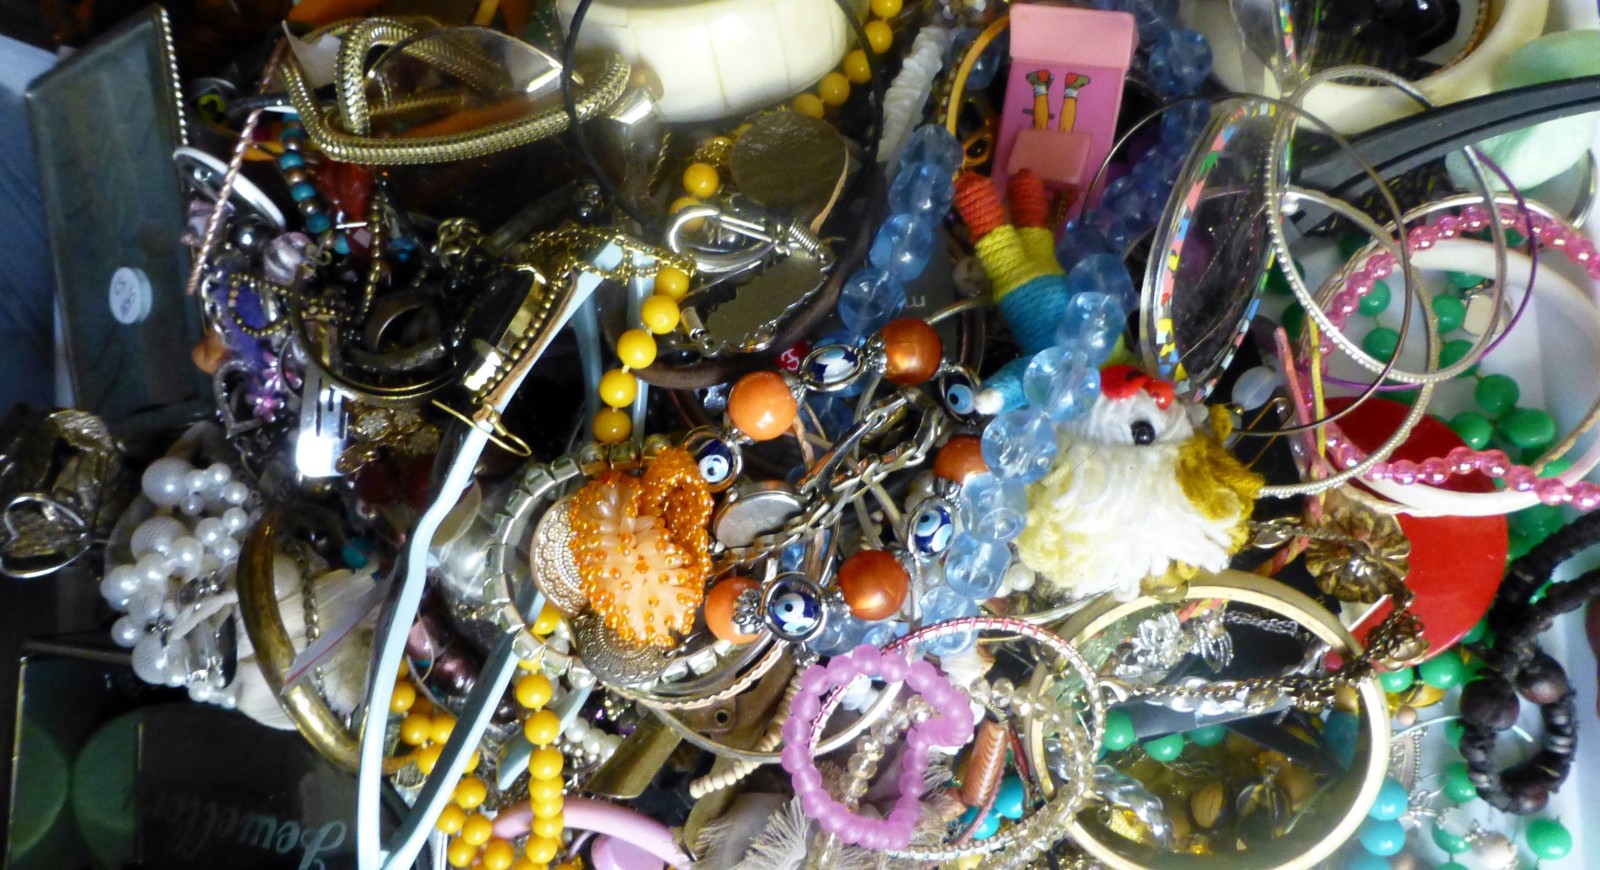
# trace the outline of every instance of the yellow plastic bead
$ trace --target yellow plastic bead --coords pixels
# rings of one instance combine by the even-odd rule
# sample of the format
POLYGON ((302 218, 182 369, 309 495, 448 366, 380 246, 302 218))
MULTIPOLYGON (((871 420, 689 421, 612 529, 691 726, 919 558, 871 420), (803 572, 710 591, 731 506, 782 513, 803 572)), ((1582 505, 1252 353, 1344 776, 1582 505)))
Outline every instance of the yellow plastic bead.
POLYGON ((866 53, 859 49, 851 51, 846 55, 842 64, 842 69, 847 79, 853 84, 860 85, 871 81, 871 68, 866 53))
POLYGON ((548 865, 534 862, 524 857, 516 860, 511 866, 510 870, 548 870, 548 865))
POLYGON ((531 627, 532 634, 542 637, 551 634, 559 627, 563 619, 562 612, 547 600, 531 627))
POLYGON ((555 838, 559 836, 564 827, 564 814, 558 812, 555 816, 547 818, 535 818, 532 822, 532 831, 535 836, 555 838))
POLYGON ((560 795, 550 800, 535 800, 530 797, 530 805, 535 818, 553 818, 563 815, 564 800, 560 795))
POLYGON ((560 842, 552 838, 529 838, 524 850, 526 856, 537 863, 547 863, 553 859, 559 851, 560 842))
MULTIPOLYGON (((618 357, 622 363, 632 369, 640 369, 648 367, 655 360, 657 349, 654 338, 647 332, 641 329, 631 329, 626 331, 619 337, 616 350, 618 357)), ((659 291, 659 281, 657 285, 659 291)))
POLYGON ((562 799, 563 783, 560 779, 534 777, 530 768, 530 779, 528 785, 530 803, 535 807, 562 799))
POLYGON ((517 681, 515 689, 515 696, 518 703, 525 708, 532 710, 542 709, 551 700, 553 693, 553 686, 549 678, 540 673, 523 676, 517 681))
POLYGON ((881 20, 875 20, 869 22, 863 27, 868 40, 869 46, 874 54, 881 54, 889 50, 893 43, 894 39, 893 31, 887 23, 881 20))
POLYGON ((669 333, 677 327, 681 314, 678 304, 672 299, 662 294, 655 294, 642 301, 640 315, 646 329, 657 335, 669 333))
POLYGON ((433 717, 430 721, 430 738, 437 743, 444 743, 448 741, 455 725, 455 717, 447 713, 441 713, 433 717))
POLYGON ((487 785, 480 777, 468 777, 461 780, 454 789, 453 796, 455 803, 465 810, 473 810, 480 806, 487 799, 487 785))
POLYGON ((425 717, 426 718, 432 717, 433 707, 426 695, 418 693, 408 715, 425 717))
POLYGON ((478 768, 481 758, 480 751, 475 750, 469 755, 465 770, 468 771, 473 771, 478 768))
POLYGON ((454 804, 447 804, 441 812, 435 824, 436 828, 441 832, 447 835, 454 835, 460 831, 466 818, 466 812, 460 807, 454 804))
POLYGON ((481 862, 485 870, 510 870, 516 858, 515 850, 510 842, 500 839, 491 839, 484 847, 481 862))
POLYGON ((628 413, 616 408, 606 408, 597 413, 592 424, 592 431, 596 440, 604 444, 616 444, 628 438, 631 433, 632 421, 628 413))
POLYGON ((475 847, 483 845, 493 836, 493 821, 486 815, 479 813, 468 817, 464 822, 459 837, 461 841, 469 843, 475 847))
POLYGON ((524 722, 524 736, 535 746, 548 746, 555 742, 560 733, 561 727, 560 717, 550 710, 541 710, 530 715, 524 722))
POLYGON ((902 0, 871 0, 870 7, 872 13, 880 18, 887 19, 893 18, 899 14, 904 6, 902 0))
POLYGON ((691 195, 703 200, 715 195, 720 189, 721 183, 720 175, 714 166, 704 163, 692 163, 686 169, 682 178, 684 189, 691 195))
POLYGON ((797 112, 815 118, 823 117, 825 110, 825 106, 821 98, 811 93, 802 93, 793 100, 793 107, 797 112))
POLYGON ((619 408, 630 405, 635 399, 638 393, 638 385, 636 377, 629 372, 619 369, 614 369, 605 373, 600 380, 598 388, 601 399, 608 407, 619 408))
POLYGON ((397 678, 404 678, 409 672, 409 667, 406 659, 402 658, 399 664, 397 674, 397 678))
POLYGON ((414 704, 417 696, 415 688, 409 681, 401 680, 395 684, 390 703, 390 709, 392 713, 406 713, 414 704))
POLYGON ((476 846, 458 839, 450 844, 447 851, 447 860, 452 867, 461 868, 468 868, 477 857, 478 851, 476 846))
MULTIPOLYGON (((700 200, 692 196, 683 196, 673 201, 669 207, 669 213, 675 213, 684 208, 701 204, 700 200)), ((690 232, 698 232, 704 225, 704 218, 696 218, 684 222, 684 229, 690 232)))
POLYGON ((529 771, 530 777, 536 780, 553 780, 560 776, 564 765, 564 756, 560 750, 550 746, 545 746, 534 751, 529 760, 529 771))
POLYGON ((404 718, 400 724, 399 735, 402 742, 411 746, 420 746, 428 741, 431 730, 431 720, 426 716, 414 713, 404 718))
POLYGON ((838 72, 830 72, 821 79, 818 86, 818 95, 824 104, 831 107, 837 107, 847 102, 850 94, 850 84, 846 76, 838 72))
POLYGON ((420 771, 425 775, 431 774, 438 762, 444 748, 442 744, 432 744, 417 751, 415 760, 420 771))
POLYGON ((688 293, 690 282, 689 275, 681 270, 670 267, 663 267, 657 272, 654 283, 654 293, 676 301, 680 300, 688 293))

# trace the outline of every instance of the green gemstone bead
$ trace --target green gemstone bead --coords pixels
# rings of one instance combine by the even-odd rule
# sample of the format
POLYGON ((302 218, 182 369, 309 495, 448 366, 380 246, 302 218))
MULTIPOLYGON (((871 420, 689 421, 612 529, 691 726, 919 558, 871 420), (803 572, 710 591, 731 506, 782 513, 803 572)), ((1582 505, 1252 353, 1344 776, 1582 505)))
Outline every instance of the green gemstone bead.
MULTIPOLYGON (((1474 345, 1472 341, 1464 339, 1457 339, 1446 342, 1441 348, 1439 358, 1441 368, 1453 365, 1468 355, 1472 351, 1474 345)), ((1471 376, 1477 373, 1479 365, 1475 364, 1462 373, 1462 376, 1471 376)))
POLYGON ((1554 443, 1557 432, 1556 423, 1550 414, 1540 409, 1523 407, 1514 409, 1504 416, 1499 423, 1501 432, 1512 444, 1525 449, 1544 449, 1554 443))
POLYGON ((1201 747, 1212 747, 1221 743, 1226 737, 1226 728, 1221 725, 1210 725, 1188 731, 1184 736, 1189 742, 1201 747))
POLYGON ((1110 751, 1120 751, 1126 749, 1136 741, 1136 735, 1131 718, 1126 711, 1118 710, 1110 710, 1106 715, 1103 737, 1103 745, 1110 751))
POLYGON ((1443 789, 1446 796, 1451 800, 1457 803, 1465 803, 1477 799, 1479 795, 1469 776, 1465 763, 1461 762, 1452 763, 1447 769, 1445 782, 1443 789))
POLYGON ((1497 418, 1514 408, 1520 398, 1520 388, 1513 379, 1505 375, 1496 374, 1482 377, 1475 389, 1475 399, 1479 407, 1492 418, 1497 418))
POLYGON ((1280 320, 1282 326, 1291 340, 1299 340, 1304 327, 1306 315, 1302 306, 1297 302, 1287 306, 1282 313, 1280 320))
POLYGON ((1393 358, 1400 345, 1400 335, 1396 330, 1385 327, 1377 327, 1369 331, 1362 341, 1362 347, 1365 352, 1377 360, 1386 361, 1393 358))
POLYGON ((1539 504, 1510 514, 1508 520, 1512 527, 1521 533, 1533 539, 1541 541, 1557 531, 1565 525, 1566 519, 1563 511, 1559 506, 1539 504))
POLYGON ((1184 736, 1178 732, 1163 737, 1145 741, 1142 746, 1148 756, 1156 761, 1165 763, 1176 760, 1182 753, 1184 746, 1184 736))
POLYGON ((1453 287, 1464 290, 1476 287, 1485 282, 1484 277, 1462 272, 1448 272, 1446 275, 1448 282, 1453 287))
POLYGON ((1470 644, 1477 643, 1484 638, 1488 629, 1487 618, 1478 621, 1461 639, 1461 643, 1466 644, 1470 644))
POLYGON ((1439 334, 1444 335, 1459 329, 1464 322, 1466 314, 1466 305, 1456 296, 1442 294, 1432 299, 1434 312, 1437 318, 1439 334))
POLYGON ((1470 846, 1464 837, 1458 836, 1444 829, 1436 823, 1432 828, 1432 836, 1435 843, 1440 849, 1452 855, 1464 853, 1470 851, 1470 846))
POLYGON ((1548 463, 1540 474, 1540 477, 1545 478, 1558 476, 1571 468, 1573 460, 1564 456, 1548 463))
POLYGON ((1410 667, 1406 667, 1397 670, 1380 672, 1379 677, 1380 684, 1386 693, 1397 693, 1402 692, 1411 687, 1415 680, 1415 669, 1410 667))
POLYGON ((1362 314, 1368 316, 1377 316, 1387 309, 1391 301, 1392 296, 1390 287, 1386 282, 1378 281, 1370 292, 1361 298, 1358 311, 1362 314))
MULTIPOLYGON (((1279 263, 1275 260, 1272 268, 1268 270, 1265 287, 1266 291, 1278 295, 1291 295, 1294 291, 1279 263)), ((1305 273, 1304 269, 1297 261, 1293 266, 1299 277, 1303 280, 1305 273)))
POLYGON ((1448 424, 1467 445, 1475 450, 1482 450, 1488 445, 1493 435, 1494 428, 1492 423, 1481 415, 1471 412, 1464 412, 1453 418, 1448 424))
POLYGON ((1353 257, 1372 240, 1368 236, 1358 233, 1349 233, 1340 237, 1337 242, 1337 249, 1341 259, 1347 261, 1353 257))
POLYGON ((1572 850, 1573 840, 1569 831, 1559 822, 1553 819, 1539 818, 1531 821, 1526 829, 1525 838, 1532 852, 1541 859, 1550 860, 1557 860, 1568 856, 1572 850))
POLYGON ((1432 687, 1442 689, 1449 689, 1462 682, 1466 674, 1465 664, 1454 650, 1448 650, 1424 662, 1417 666, 1418 673, 1423 682, 1432 687))

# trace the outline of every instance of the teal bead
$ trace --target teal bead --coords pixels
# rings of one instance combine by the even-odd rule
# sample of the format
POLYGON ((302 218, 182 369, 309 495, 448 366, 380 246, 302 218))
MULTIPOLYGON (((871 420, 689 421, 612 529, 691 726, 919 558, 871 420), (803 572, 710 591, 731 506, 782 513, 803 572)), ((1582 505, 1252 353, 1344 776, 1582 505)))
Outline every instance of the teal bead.
POLYGON ((1497 418, 1514 408, 1520 398, 1520 388, 1513 379, 1505 375, 1494 374, 1482 377, 1475 389, 1475 400, 1480 408, 1486 412, 1490 417, 1497 418))
POLYGON ((1493 424, 1483 416, 1472 412, 1463 412, 1450 420, 1449 426, 1467 445, 1475 450, 1485 449, 1491 441, 1494 430, 1493 424))
POLYGON ((1185 737, 1189 742, 1201 747, 1212 747, 1220 744, 1226 738, 1226 728, 1221 725, 1211 725, 1191 730, 1185 733, 1185 737))
POLYGON ((1541 541, 1562 528, 1566 522, 1563 510, 1558 506, 1541 504, 1510 514, 1508 520, 1515 529, 1530 538, 1541 541))
POLYGON ((1413 685, 1415 678, 1415 670, 1409 666, 1391 671, 1384 671, 1379 673, 1379 681, 1384 691, 1391 694, 1405 691, 1413 685))
POLYGON ((292 185, 290 191, 292 199, 297 203, 306 201, 316 196, 317 192, 315 187, 311 184, 307 182, 303 182, 292 185))
POLYGON ((1182 753, 1184 746, 1184 736, 1180 733, 1175 733, 1158 738, 1146 741, 1142 745, 1146 754, 1156 761, 1165 763, 1176 760, 1182 753))
POLYGON ((1572 850, 1573 840, 1569 831, 1559 822, 1553 819, 1537 818, 1529 823, 1525 833, 1526 840, 1530 848, 1537 857, 1546 860, 1555 860, 1567 857, 1572 850))
MULTIPOLYGON (((1473 349, 1474 345, 1472 341, 1464 339, 1454 339, 1444 343, 1440 350, 1440 368, 1451 366, 1467 356, 1473 349)), ((1477 374, 1479 366, 1475 364, 1462 373, 1463 377, 1477 374)))
POLYGON ((1462 290, 1466 290, 1474 288, 1485 283, 1484 277, 1461 272, 1448 272, 1447 279, 1451 286, 1462 290))
POLYGON ((1345 767, 1349 767, 1353 760, 1361 732, 1360 718, 1355 714, 1343 711, 1335 711, 1329 714, 1324 727, 1323 738, 1331 754, 1345 767))
POLYGON ((1466 667, 1459 655, 1453 650, 1448 650, 1420 664, 1417 668, 1419 675, 1424 683, 1435 688, 1448 689, 1460 684, 1466 676, 1466 667))
POLYGON ((1306 315, 1302 306, 1297 302, 1289 305, 1284 309, 1280 319, 1281 324, 1290 339, 1295 340, 1299 339, 1304 327, 1306 315))
MULTIPOLYGON (((1270 293, 1281 295, 1291 295, 1293 290, 1281 267, 1280 263, 1275 260, 1266 277, 1265 289, 1270 293)), ((1293 266, 1298 276, 1303 280, 1305 273, 1304 269, 1297 261, 1293 266)))
POLYGON ((1358 840, 1367 851, 1382 857, 1388 857, 1399 853, 1405 846, 1405 830, 1399 821, 1392 819, 1387 820, 1372 818, 1368 818, 1359 829, 1358 840))
POLYGON ((1476 623, 1461 639, 1461 643, 1466 644, 1470 644, 1477 643, 1483 639, 1487 632, 1487 619, 1485 618, 1476 623))
POLYGON ((974 833, 974 838, 980 840, 985 840, 993 836, 998 832, 1001 818, 999 814, 991 810, 985 817, 974 833))
POLYGON ((1376 281, 1372 290, 1361 298, 1359 304, 1359 312, 1365 316, 1374 317, 1380 314, 1388 308, 1392 298, 1391 290, 1388 284, 1382 281, 1376 281))
POLYGON ((1513 444, 1519 447, 1532 450, 1548 448, 1555 440, 1557 432, 1556 423, 1550 414, 1542 410, 1534 408, 1515 408, 1503 417, 1499 424, 1502 434, 1513 444))
POLYGON ((1025 793, 1021 779, 1015 776, 1006 776, 1002 781, 996 795, 993 806, 993 812, 1002 817, 1013 820, 1021 819, 1024 813, 1025 793))
POLYGON ((327 231, 332 228, 332 219, 326 214, 322 212, 317 212, 308 216, 306 220, 306 228, 313 234, 320 234, 327 231))
POLYGON ((1443 336, 1460 328, 1464 322, 1466 314, 1466 305, 1458 298, 1451 295, 1439 295, 1432 300, 1434 312, 1437 319, 1439 333, 1443 336))
POLYGON ((1379 361, 1387 361, 1394 357, 1400 345, 1400 336, 1398 332, 1387 327, 1376 327, 1367 333, 1362 342, 1362 349, 1368 354, 1379 361))
POLYGON ((1443 788, 1445 795, 1451 800, 1457 803, 1466 803, 1478 798, 1479 794, 1471 780, 1464 762, 1455 762, 1447 768, 1445 782, 1443 788))
POLYGON ((1439 824, 1435 823, 1432 827, 1432 837, 1436 845, 1442 850, 1451 855, 1461 854, 1470 851, 1470 846, 1466 839, 1442 828, 1439 824))
POLYGON ((1396 820, 1405 812, 1409 804, 1409 794, 1400 782, 1391 777, 1385 779, 1373 804, 1368 813, 1370 818, 1385 821, 1396 820))
POLYGON ((1133 724, 1127 712, 1122 710, 1110 710, 1106 715, 1103 737, 1103 744, 1107 750, 1115 752, 1125 750, 1135 742, 1136 738, 1133 724))
POLYGON ((1384 858, 1365 851, 1356 851, 1349 856, 1343 866, 1345 870, 1390 870, 1391 866, 1390 862, 1384 858))

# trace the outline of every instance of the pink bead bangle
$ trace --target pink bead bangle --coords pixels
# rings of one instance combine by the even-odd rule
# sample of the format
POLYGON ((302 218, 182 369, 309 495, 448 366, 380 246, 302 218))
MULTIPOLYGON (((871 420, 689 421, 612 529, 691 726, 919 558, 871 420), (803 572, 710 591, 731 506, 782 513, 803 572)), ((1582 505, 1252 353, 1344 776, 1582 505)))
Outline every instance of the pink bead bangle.
MULTIPOLYGON (((1508 454, 1498 450, 1476 451, 1466 447, 1456 447, 1443 458, 1432 458, 1419 463, 1407 460, 1379 463, 1366 474, 1368 479, 1407 485, 1421 484, 1439 486, 1455 476, 1482 473, 1492 478, 1505 480, 1509 490, 1521 493, 1534 493, 1542 504, 1559 506, 1570 505, 1586 511, 1600 506, 1600 486, 1584 480, 1569 484, 1556 477, 1541 478, 1531 467, 1512 464, 1508 454)), ((1365 457, 1361 450, 1330 434, 1329 451, 1336 464, 1352 468, 1365 457)))
POLYGON ((803 675, 782 730, 785 746, 780 756, 804 811, 824 830, 851 844, 874 850, 900 850, 910 845, 920 815, 924 777, 933 747, 961 747, 971 739, 975 724, 968 697, 928 660, 908 661, 904 654, 861 645, 847 655, 833 657, 826 666, 813 664, 803 675), (934 709, 934 717, 908 728, 898 783, 899 791, 894 808, 884 820, 860 816, 827 793, 813 755, 821 734, 823 695, 846 686, 860 676, 879 678, 890 683, 904 681, 934 709))

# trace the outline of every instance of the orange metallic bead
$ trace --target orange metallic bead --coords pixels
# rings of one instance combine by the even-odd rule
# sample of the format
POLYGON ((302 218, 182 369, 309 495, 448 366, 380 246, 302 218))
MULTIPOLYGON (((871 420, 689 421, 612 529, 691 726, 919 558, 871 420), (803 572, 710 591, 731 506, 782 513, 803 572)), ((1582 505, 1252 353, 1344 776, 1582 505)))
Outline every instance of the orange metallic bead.
POLYGON ((708 591, 704 605, 704 612, 707 625, 716 637, 727 642, 740 645, 756 640, 760 635, 743 633, 734 625, 734 616, 738 598, 746 589, 760 589, 760 584, 749 577, 734 576, 720 581, 708 591))
POLYGON ((964 483, 969 476, 988 472, 988 466, 982 454, 980 437, 970 435, 959 435, 951 438, 937 453, 934 464, 934 472, 940 478, 957 483, 964 483))
POLYGON ((924 320, 914 317, 901 317, 886 324, 879 333, 883 342, 886 362, 885 379, 900 386, 914 386, 930 380, 938 371, 942 356, 942 342, 936 331, 924 320))
POLYGON ((854 616, 865 621, 875 621, 888 618, 896 614, 905 602, 910 586, 910 575, 893 555, 883 550, 863 550, 850 557, 839 567, 838 580, 841 591, 854 616))
POLYGON ((743 376, 731 389, 727 402, 727 408, 730 419, 744 434, 757 441, 767 441, 777 437, 789 429, 796 418, 798 406, 786 380, 774 371, 757 371, 743 376))

